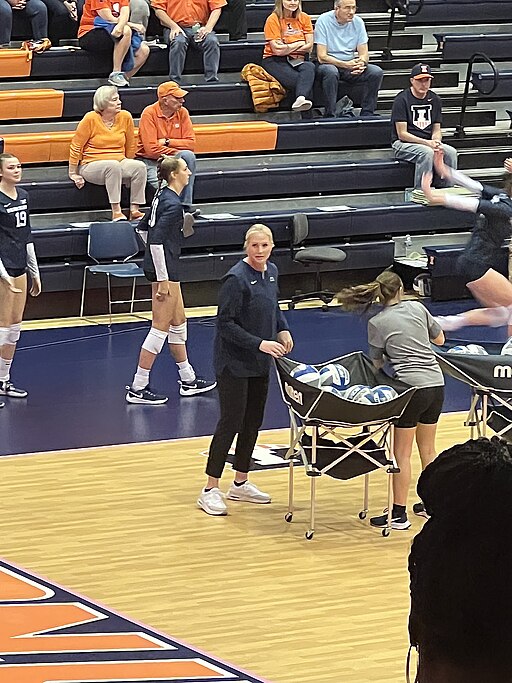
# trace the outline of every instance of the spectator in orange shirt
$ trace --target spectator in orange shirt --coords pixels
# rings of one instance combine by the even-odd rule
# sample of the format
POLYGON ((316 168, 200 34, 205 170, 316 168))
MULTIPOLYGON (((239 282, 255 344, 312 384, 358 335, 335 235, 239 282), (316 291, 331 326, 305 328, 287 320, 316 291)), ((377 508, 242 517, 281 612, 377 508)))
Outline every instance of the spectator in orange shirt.
POLYGON ((191 173, 190 178, 181 193, 180 198, 186 212, 197 215, 199 211, 193 205, 193 187, 196 169, 196 158, 193 152, 195 144, 195 137, 189 113, 183 106, 184 101, 187 91, 180 88, 176 82, 170 81, 160 84, 157 90, 158 101, 144 109, 141 116, 139 126, 139 142, 137 152, 137 157, 142 158, 147 168, 147 176, 149 184, 156 189, 160 186, 157 174, 157 160, 163 155, 180 157, 184 159, 191 173))
POLYGON ((146 166, 142 161, 134 159, 136 148, 134 125, 131 113, 121 109, 121 101, 116 86, 102 86, 96 90, 93 101, 94 111, 88 112, 79 123, 70 145, 69 168, 69 176, 79 190, 83 187, 86 181, 98 185, 105 185, 112 210, 112 221, 127 220, 121 209, 121 187, 123 183, 130 187, 130 220, 138 220, 144 216, 139 210, 139 206, 145 203, 145 189, 147 178, 146 166))
POLYGON ((149 46, 142 40, 146 29, 143 25, 129 22, 130 11, 129 0, 85 0, 83 11, 78 32, 78 40, 81 48, 95 53, 102 52, 108 53, 113 51, 113 67, 108 79, 110 84, 118 87, 129 86, 129 80, 142 66, 146 61, 150 53, 149 46))
POLYGON ((221 14, 222 8, 227 4, 225 0, 190 0, 186 3, 181 0, 152 0, 152 6, 158 19, 164 28, 164 37, 169 46, 169 80, 181 83, 188 48, 196 49, 203 54, 204 75, 207 82, 217 82, 220 57, 220 46, 216 35, 213 30, 221 14))
POLYGON ((272 76, 280 82, 282 86, 294 93, 295 100, 292 106, 292 111, 305 111, 311 109, 312 105, 311 97, 315 75, 315 65, 308 60, 313 46, 313 29, 311 19, 308 14, 302 12, 300 0, 276 0, 274 11, 270 14, 265 23, 264 32, 266 41, 263 54, 263 68, 272 76))

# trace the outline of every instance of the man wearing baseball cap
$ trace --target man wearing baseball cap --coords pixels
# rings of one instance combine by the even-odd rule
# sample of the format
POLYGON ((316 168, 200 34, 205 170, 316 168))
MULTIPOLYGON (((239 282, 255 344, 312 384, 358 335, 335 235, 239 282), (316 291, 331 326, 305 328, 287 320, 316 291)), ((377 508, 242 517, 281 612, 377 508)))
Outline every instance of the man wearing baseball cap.
POLYGON ((168 81, 159 85, 157 89, 158 101, 144 109, 140 118, 137 157, 142 159, 147 167, 148 181, 156 190, 158 186, 157 171, 157 160, 161 155, 177 156, 183 158, 191 172, 190 180, 182 192, 181 199, 186 211, 193 213, 199 213, 193 206, 193 190, 196 168, 196 158, 193 152, 195 145, 195 136, 190 116, 187 109, 183 107, 184 99, 188 93, 173 81, 168 81))
MULTIPOLYGON (((410 76, 410 87, 398 94, 393 102, 391 118, 392 128, 392 145, 396 159, 404 160, 415 164, 415 188, 421 188, 421 182, 423 174, 434 170, 434 155, 435 151, 444 153, 445 164, 453 168, 457 168, 457 151, 449 145, 442 143, 441 125, 442 121, 442 107, 440 97, 430 89, 433 78, 430 65, 419 63, 412 68, 410 76)), ((438 177, 435 182, 439 187, 447 185, 438 177)))

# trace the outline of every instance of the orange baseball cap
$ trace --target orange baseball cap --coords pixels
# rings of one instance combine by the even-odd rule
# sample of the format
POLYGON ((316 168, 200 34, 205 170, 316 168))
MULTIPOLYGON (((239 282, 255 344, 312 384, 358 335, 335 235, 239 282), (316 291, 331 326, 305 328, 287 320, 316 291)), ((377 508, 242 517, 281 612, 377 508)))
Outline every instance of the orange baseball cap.
POLYGON ((168 95, 172 95, 179 98, 184 97, 188 94, 188 91, 182 89, 176 82, 172 81, 167 81, 159 85, 157 89, 157 94, 158 98, 162 98, 168 95))

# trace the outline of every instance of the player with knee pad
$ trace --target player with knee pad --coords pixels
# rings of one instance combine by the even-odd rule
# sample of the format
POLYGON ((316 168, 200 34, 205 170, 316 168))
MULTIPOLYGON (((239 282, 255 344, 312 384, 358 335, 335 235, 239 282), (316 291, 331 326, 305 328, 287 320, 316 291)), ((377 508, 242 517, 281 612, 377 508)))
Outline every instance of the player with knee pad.
POLYGON ((161 181, 167 181, 167 186, 158 190, 149 212, 141 222, 138 229, 143 234, 146 245, 144 268, 146 276, 152 283, 152 326, 141 348, 137 370, 131 386, 127 387, 126 401, 130 403, 160 405, 167 402, 167 396, 158 394, 151 389, 149 379, 153 363, 167 341, 179 372, 180 394, 186 396, 207 392, 216 386, 216 382, 198 377, 188 359, 186 346, 187 327, 179 277, 179 260, 183 235, 184 213, 179 197, 191 174, 184 160, 177 157, 164 157, 159 162, 158 172, 161 181))
POLYGON ((512 236, 512 174, 507 174, 503 189, 485 185, 470 178, 461 172, 450 168, 443 161, 442 153, 436 153, 434 161, 437 173, 468 189, 477 196, 464 196, 452 195, 438 191, 434 194, 430 186, 432 174, 424 174, 422 188, 430 203, 442 205, 459 210, 480 214, 470 239, 457 263, 458 272, 465 278, 467 288, 484 308, 471 310, 458 315, 442 316, 435 318, 445 331, 454 331, 464 326, 479 325, 508 326, 508 336, 512 337, 512 319, 509 312, 512 311, 512 283, 494 268, 501 258, 504 241, 512 236))
POLYGON ((21 329, 21 322, 26 302, 27 290, 27 269, 31 277, 30 294, 37 297, 41 290, 40 276, 31 233, 27 191, 17 187, 21 179, 21 164, 13 154, 3 153, 0 157, 0 395, 12 398, 24 398, 28 395, 25 390, 16 388, 10 380, 10 372, 21 329))

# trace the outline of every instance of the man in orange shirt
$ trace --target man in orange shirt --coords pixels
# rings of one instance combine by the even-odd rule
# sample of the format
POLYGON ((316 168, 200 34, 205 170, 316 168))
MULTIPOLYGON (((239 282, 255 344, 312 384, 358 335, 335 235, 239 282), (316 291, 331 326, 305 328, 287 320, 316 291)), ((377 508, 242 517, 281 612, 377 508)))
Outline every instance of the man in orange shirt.
POLYGON ((196 158, 193 152, 195 144, 195 137, 190 116, 187 110, 183 107, 184 99, 188 93, 175 82, 169 81, 160 84, 157 90, 158 101, 144 109, 140 118, 137 157, 141 158, 146 165, 148 182, 156 189, 158 185, 157 172, 157 159, 163 155, 175 156, 183 158, 191 172, 191 176, 180 197, 186 211, 197 215, 198 210, 193 207, 193 189, 196 167, 196 158))
POLYGON ((169 79, 180 83, 185 65, 187 50, 190 46, 203 54, 204 75, 207 82, 216 82, 220 59, 220 48, 218 40, 213 30, 221 14, 222 8, 227 4, 225 0, 190 0, 186 3, 181 0, 151 0, 152 6, 158 19, 164 28, 164 37, 169 46, 169 79))

